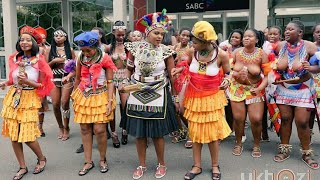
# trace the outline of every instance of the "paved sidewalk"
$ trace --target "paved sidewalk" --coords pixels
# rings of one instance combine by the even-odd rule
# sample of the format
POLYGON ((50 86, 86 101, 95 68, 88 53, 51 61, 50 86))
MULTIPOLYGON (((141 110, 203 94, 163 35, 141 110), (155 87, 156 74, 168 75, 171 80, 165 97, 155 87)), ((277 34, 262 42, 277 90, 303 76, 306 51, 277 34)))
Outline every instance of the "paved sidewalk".
MULTIPOLYGON (((50 105, 51 111, 46 113, 44 127, 46 134, 46 138, 39 138, 42 149, 48 160, 47 166, 44 172, 38 175, 33 175, 32 172, 36 162, 36 158, 29 148, 25 146, 25 158, 30 172, 22 179, 27 180, 65 180, 88 179, 93 180, 100 179, 121 180, 132 179, 132 172, 138 165, 137 156, 133 137, 129 137, 129 142, 126 146, 122 146, 118 149, 113 148, 111 139, 108 143, 107 158, 110 168, 109 172, 105 174, 101 174, 98 167, 99 159, 96 143, 94 144, 93 157, 96 166, 90 173, 83 177, 78 177, 78 172, 82 167, 84 160, 83 154, 76 154, 75 151, 81 142, 79 126, 71 121, 71 136, 69 140, 64 142, 57 139, 58 128, 54 118, 51 103, 50 105)), ((242 175, 244 180, 249 180, 249 176, 256 173, 256 177, 262 176, 261 180, 265 180, 265 174, 259 173, 269 173, 268 180, 272 180, 272 172, 275 176, 283 169, 291 169, 295 174, 297 180, 302 174, 306 176, 301 180, 308 180, 307 175, 310 175, 312 180, 320 180, 320 170, 312 171, 301 161, 300 148, 295 127, 290 141, 293 146, 291 158, 282 163, 274 163, 273 158, 276 152, 277 143, 279 142, 278 138, 274 133, 269 132, 271 142, 261 144, 262 154, 262 158, 254 159, 251 157, 252 137, 250 129, 246 129, 247 141, 244 145, 244 150, 241 157, 236 157, 231 154, 234 143, 234 138, 228 138, 221 143, 220 160, 221 171, 223 180, 241 180, 242 175)), ((183 179, 184 175, 192 166, 192 150, 185 149, 182 143, 176 144, 172 144, 170 139, 166 136, 166 161, 168 169, 164 180, 170 180, 183 179)), ((0 180, 12 179, 19 167, 13 152, 9 139, 0 136, 0 180)), ((147 151, 147 165, 148 169, 142 180, 150 180, 154 179, 154 171, 157 162, 154 147, 151 142, 147 151)), ((202 153, 202 161, 203 173, 196 178, 198 180, 210 179, 211 175, 209 171, 211 166, 208 147, 204 146, 202 153)), ((316 154, 315 158, 319 161, 320 143, 319 132, 316 123, 313 148, 316 154)), ((120 128, 117 128, 120 137, 120 128)), ((117 118, 117 125, 119 122, 119 118, 117 118)), ((282 175, 287 173, 283 171, 282 175)), ((0 123, 3 123, 1 118, 0 123)))

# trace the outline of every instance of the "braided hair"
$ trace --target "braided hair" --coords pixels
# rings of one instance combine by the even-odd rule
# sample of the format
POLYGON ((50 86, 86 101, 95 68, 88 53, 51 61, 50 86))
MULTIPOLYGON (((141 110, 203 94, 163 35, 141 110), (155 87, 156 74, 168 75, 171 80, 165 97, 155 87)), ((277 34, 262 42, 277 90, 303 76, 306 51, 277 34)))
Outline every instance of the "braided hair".
POLYGON ((258 41, 255 46, 259 48, 262 48, 264 43, 265 39, 264 33, 261 31, 259 31, 253 28, 249 28, 245 31, 250 31, 254 32, 255 35, 258 41))
MULTIPOLYGON (((53 37, 51 44, 51 48, 49 54, 49 62, 53 59, 57 57, 58 57, 57 50, 56 45, 57 47, 57 44, 55 40, 54 39, 53 37)), ((64 46, 65 54, 67 59, 72 59, 72 56, 70 44, 68 39, 68 35, 65 36, 66 40, 64 42, 64 46)), ((59 30, 63 31, 66 35, 68 33, 62 28, 64 27, 58 27, 54 32, 58 31, 59 30)))

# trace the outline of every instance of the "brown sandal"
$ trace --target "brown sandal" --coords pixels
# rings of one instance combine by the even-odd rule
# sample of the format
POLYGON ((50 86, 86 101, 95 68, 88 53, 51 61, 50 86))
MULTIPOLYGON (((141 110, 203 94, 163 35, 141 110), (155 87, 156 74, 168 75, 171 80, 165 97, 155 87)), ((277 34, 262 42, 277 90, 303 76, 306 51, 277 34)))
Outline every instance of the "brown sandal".
POLYGON ((45 156, 44 159, 44 160, 37 159, 37 165, 34 170, 33 173, 34 174, 38 174, 44 171, 44 170, 46 166, 47 160, 45 156), (45 162, 43 167, 39 167, 41 162, 45 162))
POLYGON ((243 146, 237 145, 235 145, 233 149, 233 150, 232 154, 236 156, 241 156, 243 150, 243 146))
POLYGON ((28 173, 28 168, 26 167, 24 168, 20 167, 18 171, 17 170, 17 174, 13 177, 13 180, 18 180, 22 179, 24 175, 28 173), (24 173, 18 173, 22 170, 26 170, 25 171, 24 173))
POLYGON ((317 161, 316 161, 311 157, 313 153, 313 150, 301 150, 302 156, 302 160, 309 168, 314 169, 314 170, 319 169, 319 165, 317 161))
POLYGON ((279 144, 278 149, 279 149, 279 153, 275 156, 274 156, 273 160, 276 162, 282 162, 288 159, 289 157, 290 159, 290 154, 292 146, 293 145, 285 144, 279 144))
POLYGON ((220 167, 219 165, 215 166, 212 166, 212 170, 211 175, 212 175, 211 179, 214 180, 221 180, 221 176, 220 167), (217 167, 219 171, 219 173, 214 173, 213 170, 214 167, 217 167))
POLYGON ((262 156, 260 147, 253 147, 253 149, 251 155, 253 158, 260 158, 262 156))

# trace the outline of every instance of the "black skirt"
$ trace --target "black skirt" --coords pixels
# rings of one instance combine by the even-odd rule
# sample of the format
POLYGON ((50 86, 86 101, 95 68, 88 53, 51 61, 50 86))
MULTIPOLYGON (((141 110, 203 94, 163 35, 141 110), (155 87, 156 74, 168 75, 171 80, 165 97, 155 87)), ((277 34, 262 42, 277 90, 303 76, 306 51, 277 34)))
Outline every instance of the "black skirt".
POLYGON ((127 110, 127 106, 126 104, 125 109, 122 114, 120 125, 123 129, 127 130, 128 134, 129 134, 137 138, 143 138, 148 137, 153 138, 162 137, 174 131, 178 130, 178 123, 177 123, 175 107, 173 103, 171 98, 171 94, 168 87, 165 88, 167 95, 167 99, 163 102, 168 104, 163 106, 163 108, 167 108, 160 113, 153 112, 137 111, 127 110), (166 112, 164 119, 145 119, 133 117, 129 117, 128 114, 136 114, 140 116, 147 117, 163 117, 163 112, 166 112))

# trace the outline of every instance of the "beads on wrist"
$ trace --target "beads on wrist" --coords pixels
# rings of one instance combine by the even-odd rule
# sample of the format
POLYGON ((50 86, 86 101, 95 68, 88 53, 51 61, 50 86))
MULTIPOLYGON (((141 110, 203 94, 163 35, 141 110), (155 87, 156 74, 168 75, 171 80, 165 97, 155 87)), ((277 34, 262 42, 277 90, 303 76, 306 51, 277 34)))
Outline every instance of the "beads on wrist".
POLYGON ((177 95, 173 95, 172 97, 172 101, 175 103, 179 103, 179 97, 177 95))

